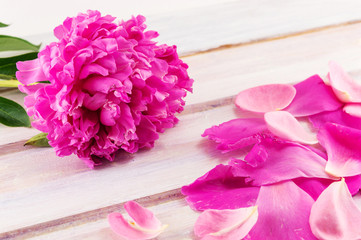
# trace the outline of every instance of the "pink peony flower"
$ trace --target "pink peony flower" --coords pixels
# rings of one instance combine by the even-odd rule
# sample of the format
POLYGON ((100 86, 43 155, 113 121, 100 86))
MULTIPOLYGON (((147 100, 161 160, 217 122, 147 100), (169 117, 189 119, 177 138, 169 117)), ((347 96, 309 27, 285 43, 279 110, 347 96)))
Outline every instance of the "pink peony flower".
POLYGON ((50 145, 54 147, 58 156, 65 156, 74 153, 91 167, 98 163, 97 158, 105 158, 112 161, 117 150, 122 149, 128 152, 133 153, 144 147, 152 147, 160 132, 175 125, 178 120, 175 116, 176 112, 181 112, 185 103, 183 99, 191 89, 193 80, 188 77, 187 70, 188 66, 179 59, 176 50, 176 46, 158 45, 152 40, 159 35, 154 31, 146 31, 145 18, 141 15, 126 21, 117 22, 111 15, 102 16, 98 11, 89 11, 72 18, 67 18, 63 24, 54 29, 54 34, 60 40, 50 44, 43 49, 35 60, 18 63, 17 79, 24 85, 18 88, 29 95, 24 99, 28 114, 34 118, 32 125, 43 132, 47 132, 50 145))

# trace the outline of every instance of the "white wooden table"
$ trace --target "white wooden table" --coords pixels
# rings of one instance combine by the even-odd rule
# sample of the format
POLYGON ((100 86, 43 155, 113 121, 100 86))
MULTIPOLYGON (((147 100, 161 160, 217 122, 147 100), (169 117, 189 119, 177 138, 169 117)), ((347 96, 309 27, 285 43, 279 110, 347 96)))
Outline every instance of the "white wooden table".
MULTIPOLYGON (((1 0, 0 22, 13 24, 9 29, 0 29, 0 34, 11 34, 24 37, 36 43, 48 43, 55 40, 51 33, 53 28, 61 23, 68 16, 72 16, 87 9, 97 9, 103 13, 126 19, 140 13, 146 16, 149 29, 160 31, 159 43, 176 44, 184 61, 189 64, 189 74, 194 80, 194 94, 188 96, 185 111, 179 115, 180 122, 175 128, 167 130, 156 143, 154 149, 141 151, 135 154, 120 153, 115 161, 93 170, 88 169, 76 156, 58 158, 51 148, 24 147, 23 142, 39 132, 31 128, 11 128, 0 126, 0 239, 120 239, 109 228, 106 218, 108 213, 121 210, 124 202, 134 199, 154 211, 161 221, 170 225, 157 239, 194 239, 193 225, 198 214, 189 208, 180 192, 182 186, 190 183, 217 164, 226 162, 230 156, 220 154, 209 141, 200 136, 207 127, 238 117, 231 98, 240 91, 249 87, 267 83, 294 83, 317 73, 324 77, 328 70, 327 64, 329 60, 335 60, 354 76, 361 77, 361 0, 305 0, 301 1, 273 0, 245 0, 239 1, 229 0, 171 1, 167 0, 103 1, 25 1, 1 0)), ((24 95, 15 90, 0 89, 0 95, 22 103, 24 95)), ((357 201, 361 207, 360 196, 356 196, 357 201)))

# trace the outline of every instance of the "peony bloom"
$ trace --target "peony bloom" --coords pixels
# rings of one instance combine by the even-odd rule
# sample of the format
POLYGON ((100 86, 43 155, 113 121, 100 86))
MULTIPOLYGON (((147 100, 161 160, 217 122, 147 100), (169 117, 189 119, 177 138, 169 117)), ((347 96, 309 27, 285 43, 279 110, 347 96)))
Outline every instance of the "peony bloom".
POLYGON ((38 59, 18 63, 17 77, 23 85, 18 88, 29 95, 25 99, 25 103, 28 113, 34 120, 32 124, 35 128, 48 133, 49 144, 54 147, 58 156, 65 156, 74 153, 91 167, 98 162, 96 158, 105 158, 112 161, 117 150, 122 149, 132 154, 142 147, 152 147, 160 132, 175 125, 178 120, 175 116, 176 112, 181 112, 185 103, 183 99, 191 89, 193 80, 188 77, 187 70, 188 66, 179 59, 176 50, 176 46, 158 45, 152 40, 159 35, 154 31, 146 31, 145 18, 141 15, 126 21, 117 22, 111 15, 102 16, 98 11, 89 11, 72 18, 67 18, 63 24, 54 29, 54 34, 60 40, 47 45, 38 55, 38 59))

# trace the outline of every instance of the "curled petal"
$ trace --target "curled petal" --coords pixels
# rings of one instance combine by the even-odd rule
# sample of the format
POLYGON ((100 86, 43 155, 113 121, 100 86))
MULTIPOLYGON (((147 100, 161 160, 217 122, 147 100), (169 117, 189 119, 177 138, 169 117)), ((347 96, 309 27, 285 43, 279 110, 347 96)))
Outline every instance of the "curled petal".
POLYGON ((292 101, 296 94, 296 89, 292 85, 284 84, 268 84, 244 90, 237 95, 235 102, 236 105, 242 109, 253 112, 257 112, 262 113, 266 112, 279 110, 283 109, 289 105, 292 101))
POLYGON ((352 116, 356 117, 361 118, 361 104, 352 104, 348 103, 350 104, 346 104, 343 109, 346 113, 352 116))
POLYGON ((270 132, 283 139, 297 142, 307 144, 315 144, 318 142, 316 136, 306 131, 301 125, 298 121, 293 115, 286 111, 276 111, 270 112, 265 113, 264 118, 270 132))
POLYGON ((133 220, 127 220, 123 217, 121 213, 114 212, 108 215, 108 219, 110 226, 114 232, 126 239, 139 240, 143 240, 150 239, 154 238, 160 234, 167 226, 162 224, 154 215, 150 210, 144 208, 134 201, 129 202, 125 203, 124 207, 127 212, 132 219, 133 220))
POLYGON ((237 176, 247 177, 246 181, 251 181, 253 185, 260 186, 275 183, 286 180, 289 180, 301 177, 310 178, 323 178, 328 179, 333 178, 325 172, 326 160, 311 150, 299 144, 295 144, 290 142, 278 142, 271 139, 266 139, 256 145, 246 157, 245 161, 239 160, 232 160, 229 164, 235 167, 234 174, 237 176), (251 165, 247 162, 252 162, 252 165, 251 165), (255 162, 254 158, 258 159, 255 162))
POLYGON ((311 240, 316 239, 312 233, 308 222, 312 205, 314 201, 310 196, 291 181, 286 181, 277 184, 262 186, 256 204, 258 207, 258 221, 249 233, 244 239, 251 240, 257 239, 278 240, 304 239, 311 240))
POLYGON ((46 80, 46 78, 40 65, 39 59, 33 59, 35 60, 24 61, 20 61, 16 63, 17 69, 20 70, 16 72, 16 77, 21 83, 25 85, 46 80))
POLYGON ((207 173, 188 186, 183 186, 181 191, 183 195, 186 195, 186 200, 191 207, 196 210, 215 209, 233 209, 252 206, 254 205, 258 195, 259 187, 255 187, 245 182, 245 178, 235 176, 234 171, 234 167, 225 165, 218 165, 207 173))
POLYGON ((202 240, 229 240, 240 239, 244 238, 256 223, 258 218, 258 214, 257 205, 252 207, 235 209, 215 210, 212 209, 206 210, 199 216, 195 224, 194 231, 197 236, 202 238, 202 240))
POLYGON ((353 176, 361 174, 361 130, 359 130, 341 125, 332 123, 326 123, 320 130, 318 134, 318 138, 322 146, 326 149, 328 156, 328 160, 326 166, 326 172, 335 176, 344 177, 349 176, 353 176))
POLYGON ((313 233, 318 239, 337 240, 342 240, 361 239, 361 211, 356 205, 350 193, 344 180, 342 180, 331 184, 325 191, 323 191, 312 207, 309 221, 313 233))
POLYGON ((207 137, 212 140, 218 143, 217 149, 221 150, 224 152, 242 148, 247 146, 252 145, 258 142, 258 139, 254 136, 257 134, 266 131, 267 127, 263 119, 257 118, 251 118, 247 119, 235 119, 210 128, 206 129, 202 136, 207 137))
POLYGON ((341 101, 346 103, 349 102, 361 102, 361 85, 356 82, 343 70, 341 66, 340 66, 335 62, 330 60, 329 65, 330 71, 328 76, 329 78, 329 83, 331 86, 335 94, 339 99, 341 101))
POLYGON ((303 81, 299 83, 294 85, 296 92, 296 96, 288 107, 283 110, 290 112, 293 116, 297 117, 308 116, 316 114, 327 111, 333 111, 342 107, 342 103, 337 99, 332 90, 332 88, 324 84, 323 80, 317 75, 314 75, 303 81))

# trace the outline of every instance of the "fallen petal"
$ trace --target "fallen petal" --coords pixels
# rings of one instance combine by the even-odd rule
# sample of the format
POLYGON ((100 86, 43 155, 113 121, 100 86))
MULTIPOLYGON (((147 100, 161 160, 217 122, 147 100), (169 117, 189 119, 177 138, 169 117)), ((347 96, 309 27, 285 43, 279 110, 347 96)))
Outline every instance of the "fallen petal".
POLYGON ((361 188, 361 175, 357 175, 355 176, 349 177, 345 177, 345 181, 348 187, 351 194, 352 195, 354 195, 358 193, 361 188))
POLYGON ((309 240, 316 239, 312 233, 308 222, 312 205, 314 201, 309 195, 300 188, 292 181, 286 181, 277 184, 262 186, 260 190, 256 205, 258 206, 258 221, 249 233, 244 239, 251 240, 257 239, 278 240, 305 239, 309 240))
POLYGON ((123 217, 121 213, 114 212, 108 215, 108 219, 111 229, 116 233, 126 239, 137 240, 143 240, 150 239, 154 238, 160 234, 167 226, 162 224, 154 215, 150 210, 144 208, 134 201, 131 201, 124 204, 124 208, 132 219, 133 220, 127 220, 123 217))
POLYGON ((319 196, 334 180, 329 179, 313 178, 299 178, 293 180, 295 184, 307 193, 316 201, 319 196))
POLYGON ((221 150, 225 152, 246 147, 247 146, 252 145, 258 142, 258 139, 254 136, 257 134, 266 131, 267 127, 263 119, 257 118, 251 118, 247 119, 235 119, 210 128, 206 129, 202 136, 207 137, 212 140, 218 143, 217 149, 221 150))
POLYGON ((334 178, 325 172, 326 160, 313 151, 299 144, 288 142, 280 142, 269 139, 264 139, 261 143, 257 144, 245 158, 245 161, 235 159, 229 162, 230 166, 234 166, 234 176, 247 177, 246 181, 251 181, 252 185, 259 186, 280 182, 285 180, 289 180, 301 177, 310 178, 323 178, 327 179, 334 178), (252 158, 257 157, 257 165, 252 158), (252 161, 252 165, 247 163, 252 161))
POLYGON ((355 203, 350 193, 344 180, 340 181, 334 182, 321 194, 312 207, 311 211, 310 220, 309 220, 312 231, 315 236, 320 239, 335 240, 352 240, 361 239, 361 212, 355 203))
POLYGON ((289 105, 292 101, 296 94, 296 89, 292 85, 284 84, 268 84, 247 89, 239 93, 236 98, 235 104, 242 109, 253 112, 257 112, 262 113, 266 112, 279 110, 283 109, 289 105))
POLYGON ((259 187, 255 187, 246 182, 244 177, 237 177, 234 173, 234 167, 222 164, 217 166, 188 186, 183 186, 181 190, 183 195, 186 195, 186 200, 192 209, 198 210, 215 209, 235 209, 245 207, 254 206, 259 192, 259 187))
POLYGON ((361 118, 361 104, 356 104, 348 103, 350 104, 346 104, 343 109, 346 113, 352 116, 356 117, 361 118))
POLYGON ((318 142, 316 136, 306 131, 298 121, 293 115, 286 111, 274 111, 265 113, 264 118, 270 132, 277 136, 286 140, 294 141, 305 144, 315 144, 318 142))
POLYGON ((343 105, 337 98, 334 94, 331 87, 325 85, 322 79, 318 75, 314 75, 303 81, 299 83, 294 85, 296 90, 296 94, 293 100, 290 105, 283 110, 290 112, 293 116, 297 117, 308 116, 316 114, 327 111, 333 111, 342 107, 343 105))
POLYGON ((341 109, 337 109, 339 110, 329 112, 325 112, 308 117, 310 121, 315 128, 318 129, 328 122, 335 123, 346 126, 359 129, 361 130, 361 118, 355 117, 352 116, 346 113, 341 109))
POLYGON ((206 210, 199 216, 195 224, 194 229, 195 235, 202 238, 202 240, 230 240, 241 239, 245 237, 256 223, 258 218, 258 214, 257 205, 252 207, 235 209, 215 210, 212 209, 206 210))
POLYGON ((341 66, 340 66, 335 62, 330 60, 329 65, 330 70, 329 73, 329 82, 335 94, 338 98, 341 101, 346 103, 349 102, 361 102, 361 85, 356 82, 343 70, 341 66))
POLYGON ((326 123, 320 130, 318 134, 318 138, 321 145, 326 149, 328 156, 328 160, 325 168, 326 172, 332 175, 340 177, 353 176, 361 174, 361 130, 356 129, 337 124, 331 123, 326 123))

